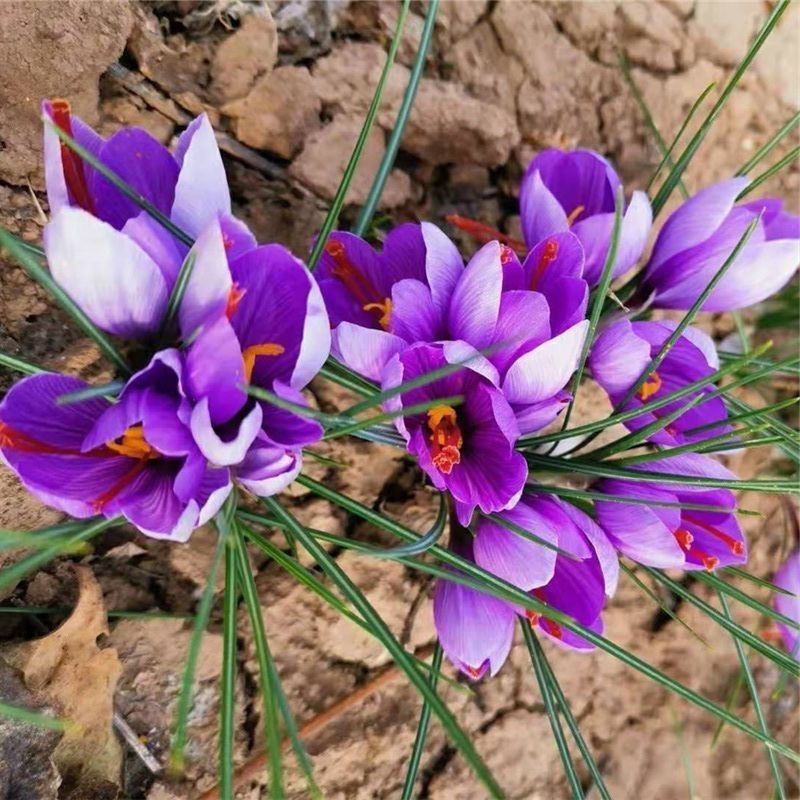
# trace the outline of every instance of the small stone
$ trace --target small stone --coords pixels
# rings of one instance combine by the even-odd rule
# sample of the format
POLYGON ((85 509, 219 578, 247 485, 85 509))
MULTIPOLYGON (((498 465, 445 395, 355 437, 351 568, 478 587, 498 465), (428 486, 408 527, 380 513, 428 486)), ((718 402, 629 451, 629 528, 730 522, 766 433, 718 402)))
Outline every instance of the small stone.
MULTIPOLYGON (((470 96, 458 85, 435 79, 422 79, 415 104, 410 116, 402 144, 403 149, 432 164, 459 163, 472 163, 493 168, 506 162, 511 151, 521 138, 514 118, 506 111, 470 96)), ((385 118, 381 117, 382 124, 386 124, 385 118)))
MULTIPOLYGON (((357 117, 341 116, 335 118, 331 123, 307 139, 303 150, 291 165, 289 173, 327 201, 334 197, 364 121, 357 117)), ((346 199, 348 203, 360 204, 365 201, 375 173, 378 168, 385 149, 384 132, 375 126, 368 138, 357 170, 350 185, 346 199)), ((411 189, 410 177, 398 170, 393 170, 389 176, 381 200, 380 207, 391 208, 401 205, 410 197, 411 189)))
MULTIPOLYGON (((691 21, 699 50, 704 57, 719 65, 733 67, 739 62, 746 52, 764 12, 760 4, 752 3, 732 3, 700 2, 695 5, 694 15, 691 21)), ((796 41, 797 28, 795 24, 791 38, 796 41)), ((798 70, 794 61, 794 73, 798 70)))
POLYGON ((222 112, 233 119, 233 132, 237 139, 248 146, 273 152, 284 158, 292 158, 308 136, 319 127, 320 101, 315 91, 311 76, 306 67, 284 66, 261 78, 246 97, 230 102, 222 108, 222 112))
POLYGON ((221 104, 245 96, 258 78, 272 71, 277 60, 278 52, 278 35, 274 21, 267 7, 263 6, 264 14, 252 14, 245 16, 240 27, 234 33, 223 40, 216 52, 211 66, 212 90, 215 97, 221 104))
POLYGON ((487 0, 445 0, 441 2, 436 21, 436 31, 440 46, 446 47, 466 35, 478 22, 485 13, 488 6, 487 0))

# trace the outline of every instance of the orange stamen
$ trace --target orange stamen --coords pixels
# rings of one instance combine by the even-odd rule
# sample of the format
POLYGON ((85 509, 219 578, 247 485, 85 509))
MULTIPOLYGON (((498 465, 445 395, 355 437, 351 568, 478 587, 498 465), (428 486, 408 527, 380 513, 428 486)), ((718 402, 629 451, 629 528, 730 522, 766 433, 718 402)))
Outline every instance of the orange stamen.
POLYGON ((679 528, 672 533, 681 547, 690 552, 694 538, 694 536, 686 529, 679 528))
POLYGON ((157 458, 158 454, 145 439, 142 424, 131 426, 116 440, 105 443, 108 449, 127 457, 138 459, 150 459, 157 458))
POLYGON ((427 423, 431 434, 430 440, 431 444, 430 450, 433 463, 439 471, 446 475, 450 474, 454 466, 460 463, 461 459, 460 449, 463 444, 463 438, 457 423, 456 411, 450 406, 443 405, 430 408, 427 413, 428 419, 427 423))
POLYGON ((252 378, 252 374, 254 370, 256 358, 260 356, 276 356, 284 353, 285 349, 282 345, 274 343, 263 343, 265 344, 256 345, 246 348, 242 353, 245 381, 250 384, 252 378))
MULTIPOLYGON (((82 160, 65 142, 61 141, 60 150, 63 171, 65 182, 75 203, 89 213, 94 214, 94 206, 88 188, 82 160)), ((71 108, 69 102, 63 99, 54 99, 51 104, 52 120, 59 129, 74 139, 71 121, 71 108)))
POLYGON ((542 254, 533 275, 531 282, 531 290, 536 290, 538 284, 547 268, 557 257, 559 250, 559 246, 557 241, 550 239, 546 243, 542 254))
POLYGON ((662 381, 657 371, 653 371, 647 378, 644 383, 638 391, 637 396, 642 402, 646 402, 650 397, 658 392, 662 385, 662 381))
POLYGON ((733 554, 739 556, 744 555, 745 549, 743 543, 713 526, 688 514, 683 514, 683 518, 688 522, 702 529, 723 542, 727 545, 733 554))
POLYGON ((234 283, 231 287, 229 291, 225 312, 227 318, 231 319, 236 310, 248 290, 240 288, 238 284, 234 283))
POLYGON ((585 209, 585 205, 579 205, 568 215, 567 220, 567 224, 570 228, 585 209))
POLYGON ((447 215, 446 220, 455 227, 465 232, 477 241, 482 244, 495 240, 508 246, 518 253, 523 254, 527 253, 527 247, 525 243, 521 241, 508 236, 496 229, 472 219, 457 215, 447 215))
POLYGON ((538 613, 527 608, 526 612, 526 617, 531 626, 535 626, 539 621, 542 616, 538 613))
POLYGON ((362 307, 364 311, 376 313, 376 316, 379 316, 378 322, 383 330, 388 330, 389 326, 392 308, 392 303, 391 299, 387 297, 381 302, 368 303, 362 307))

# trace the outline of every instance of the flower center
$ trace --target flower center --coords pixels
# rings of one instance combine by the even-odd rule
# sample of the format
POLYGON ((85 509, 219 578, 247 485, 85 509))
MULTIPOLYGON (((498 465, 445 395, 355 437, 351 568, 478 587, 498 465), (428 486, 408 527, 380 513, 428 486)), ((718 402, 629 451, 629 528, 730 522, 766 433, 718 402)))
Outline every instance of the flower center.
MULTIPOLYGON (((94 214, 94 205, 89 192, 82 160, 65 142, 60 141, 60 150, 62 167, 66 185, 75 203, 89 213, 94 214)), ((51 104, 51 111, 54 124, 62 131, 74 139, 71 121, 71 107, 68 101, 61 99, 54 99, 51 104)))
MULTIPOLYGON (((563 639, 563 629, 559 624, 528 608, 525 613, 527 620, 532 627, 538 625, 544 630, 552 636, 558 639, 563 639)), ((534 588, 531 593, 541 602, 546 603, 544 592, 541 588, 534 588)))
POLYGON ((460 449, 463 444, 463 438, 457 423, 456 411, 450 406, 443 405, 431 408, 427 412, 431 446, 430 451, 433 464, 444 474, 450 474, 454 466, 460 463, 461 459, 460 449))
POLYGON ((570 227, 572 226, 585 209, 585 205, 581 204, 576 207, 567 217, 567 226, 570 227))
POLYGON ((637 393, 637 397, 643 402, 645 402, 660 390, 662 385, 662 380, 657 371, 653 371, 647 378, 637 393))
POLYGON ((527 252, 527 247, 524 242, 513 238, 488 225, 481 223, 476 220, 457 215, 448 215, 446 218, 447 222, 459 229, 464 231, 481 244, 495 240, 510 247, 518 253, 523 254, 527 252))
POLYGON ((733 554, 739 556, 744 555, 744 544, 740 541, 722 531, 718 528, 684 512, 683 517, 687 522, 700 528, 726 544, 733 554))
POLYGON ((559 245, 557 241, 550 239, 546 243, 531 280, 531 290, 535 290, 549 265, 556 259, 559 251, 559 245))
POLYGON ((260 356, 277 356, 284 353, 285 349, 282 345, 275 343, 264 343, 246 348, 242 353, 244 369, 245 382, 249 384, 252 379, 256 358, 260 356))
POLYGON ((107 448, 121 455, 131 458, 145 460, 155 459, 159 457, 158 452, 146 441, 141 423, 129 427, 122 435, 115 440, 106 443, 107 448))
POLYGON ((676 540, 686 551, 698 557, 702 562, 706 571, 710 572, 714 570, 719 563, 719 558, 711 555, 700 549, 694 545, 694 535, 689 531, 682 528, 678 528, 672 533, 676 540))
POLYGON ((364 311, 372 312, 379 316, 378 321, 379 324, 383 330, 388 330, 392 308, 392 303, 391 299, 387 297, 382 302, 376 303, 368 303, 363 306, 364 311))

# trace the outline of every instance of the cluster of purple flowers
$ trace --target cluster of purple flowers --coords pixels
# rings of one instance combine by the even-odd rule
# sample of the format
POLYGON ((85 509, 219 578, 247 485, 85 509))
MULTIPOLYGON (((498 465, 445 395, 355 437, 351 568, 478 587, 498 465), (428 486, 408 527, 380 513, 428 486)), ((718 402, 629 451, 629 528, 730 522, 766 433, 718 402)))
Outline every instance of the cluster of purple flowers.
MULTIPOLYGON (((707 570, 747 560, 732 491, 658 481, 659 474, 730 478, 730 473, 711 457, 686 452, 642 465, 642 480, 604 480, 594 516, 538 488, 517 441, 550 425, 571 401, 569 388, 587 343, 589 294, 599 280, 611 245, 620 181, 610 164, 594 152, 548 150, 536 156, 524 178, 520 200, 524 247, 510 247, 505 236, 487 242, 465 263, 453 241, 431 223, 401 225, 388 233, 379 252, 357 235, 335 231, 327 239, 316 276, 281 245, 259 246, 244 224, 233 217, 221 158, 208 120, 199 116, 182 135, 173 154, 140 129, 123 129, 105 141, 72 114, 64 101, 45 103, 45 166, 51 217, 43 237, 53 277, 101 330, 142 342, 154 353, 116 398, 63 399, 88 387, 77 379, 46 373, 20 380, 0 404, 0 454, 33 495, 75 517, 123 515, 146 534, 181 541, 218 511, 235 485, 255 495, 271 495, 285 488, 302 469, 302 449, 321 438, 321 425, 286 408, 305 405, 302 391, 332 352, 345 366, 393 393, 384 405, 425 475, 452 501, 452 550, 593 631, 602 631, 601 609, 617 587, 618 552, 649 566, 707 570), (62 129, 195 241, 191 249, 59 140, 50 124, 62 129), (174 316, 167 312, 183 265, 192 269, 174 316), (260 401, 246 390, 252 385, 290 404, 260 401)), ((800 223, 773 200, 735 203, 747 181, 737 177, 696 194, 668 219, 656 241, 639 286, 651 308, 689 308, 755 218, 759 222, 747 245, 703 305, 707 311, 737 308, 760 301, 787 283, 800 261, 800 223)), ((659 447, 685 446, 730 431, 725 405, 705 380, 720 367, 712 340, 697 329, 687 328, 654 372, 639 380, 675 327, 666 322, 618 320, 604 323, 586 362, 589 372, 621 410, 630 411, 698 382, 697 390, 626 420, 634 432, 669 414, 671 420, 647 439, 659 447)), ((440 580, 434 596, 434 616, 441 644, 451 661, 473 679, 498 670, 508 654, 519 616, 565 646, 588 650, 590 642, 552 621, 453 581, 440 580)), ((653 218, 645 193, 634 192, 622 217, 613 276, 622 275, 642 260, 653 218)))

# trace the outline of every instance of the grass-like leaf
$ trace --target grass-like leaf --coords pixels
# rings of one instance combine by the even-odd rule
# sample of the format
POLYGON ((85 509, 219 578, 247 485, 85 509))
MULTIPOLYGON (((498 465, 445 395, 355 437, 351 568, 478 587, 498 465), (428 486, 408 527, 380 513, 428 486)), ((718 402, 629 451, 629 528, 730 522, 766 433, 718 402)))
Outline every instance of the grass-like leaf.
POLYGON ((742 60, 727 83, 716 102, 690 141, 676 160, 675 165, 668 175, 652 202, 654 218, 661 212, 686 169, 744 74, 788 7, 790 0, 780 0, 774 6, 766 21, 751 44, 742 60))
POLYGON ((276 499, 270 497, 261 499, 271 514, 288 525, 299 543, 305 548, 339 589, 342 594, 372 627, 375 634, 410 681, 429 703, 453 742, 465 758, 491 797, 502 797, 502 791, 475 750, 470 739, 459 726, 455 718, 427 681, 413 660, 393 635, 382 618, 334 560, 327 553, 283 507, 276 499))
MULTIPOLYGON (((758 723, 760 728, 765 735, 769 737, 769 731, 764 713, 758 695, 758 688, 753 675, 745 649, 738 638, 733 637, 733 641, 751 698, 758 723)), ((766 752, 775 783, 775 787, 779 800, 785 800, 785 795, 782 777, 776 755, 768 746, 766 752)), ((734 621, 725 594, 718 590, 718 595, 726 620, 734 621)))
MULTIPOLYGON (((409 760, 401 796, 401 800, 411 800, 420 765, 431 717, 431 709, 428 702, 424 700, 412 750, 409 760)), ((436 690, 443 658, 443 649, 437 640, 432 659, 429 681, 432 691, 436 690)))
POLYGON ((220 679, 220 701, 219 751, 218 782, 220 797, 226 800, 232 800, 234 793, 233 781, 235 732, 235 706, 237 663, 237 607, 239 591, 237 572, 237 557, 235 543, 227 522, 224 522, 225 558, 225 585, 223 601, 223 626, 222 667, 220 679))
POLYGON ((107 357, 125 374, 130 374, 130 369, 125 360, 105 334, 97 328, 85 313, 56 282, 51 275, 39 262, 37 258, 20 245, 20 240, 4 228, 0 227, 0 248, 5 249, 9 254, 26 272, 29 276, 43 287, 51 296, 70 316, 84 333, 93 340, 103 354, 107 357))
POLYGON ((426 14, 425 21, 406 89, 391 133, 387 142, 385 151, 379 167, 376 172, 366 200, 362 207, 353 230, 355 234, 362 236, 369 227, 391 170, 394 164, 399 147, 416 95, 420 79, 423 73, 427 55, 432 37, 439 4, 439 0, 430 0, 426 14))
POLYGON ((796 160, 800 157, 800 146, 793 149, 785 156, 769 168, 752 180, 750 184, 738 195, 737 200, 741 200, 751 193, 766 181, 796 160))
POLYGON ((198 605, 186 658, 174 721, 169 757, 170 772, 178 775, 183 773, 185 748, 188 735, 188 717, 191 709, 196 668, 203 636, 207 627, 213 601, 217 575, 225 549, 225 537, 220 534, 205 585, 198 605))
POLYGON ((32 375, 39 374, 46 371, 45 369, 36 365, 5 353, 0 352, 0 365, 14 371, 27 375, 32 375))
POLYGON ((436 520, 429 530, 415 542, 401 545, 381 553, 374 553, 373 557, 382 558, 411 557, 421 555, 438 542, 444 532, 448 518, 447 505, 444 492, 439 494, 439 509, 436 520))
POLYGON ((263 622, 259 598, 244 542, 237 530, 235 521, 231 527, 236 533, 233 540, 238 564, 242 595, 249 614, 254 645, 259 666, 263 718, 269 767, 270 797, 279 800, 284 797, 280 725, 278 715, 277 697, 279 690, 276 671, 273 663, 263 622))
POLYGON ((763 145, 754 154, 736 173, 738 175, 745 175, 754 169, 776 146, 800 124, 800 111, 798 111, 763 145))
POLYGON ((341 209, 344 204, 346 194, 359 163, 381 103, 387 80, 397 54, 410 4, 410 0, 403 0, 398 16, 397 24, 378 83, 362 127, 338 188, 314 245, 308 261, 308 267, 312 271, 316 268, 328 238, 337 223, 341 209))
POLYGON ((196 250, 191 249, 185 258, 181 266, 175 283, 170 294, 166 311, 161 327, 160 338, 166 337, 172 327, 174 322, 193 271, 197 256, 196 250))
POLYGON ((125 381, 115 380, 102 385, 92 386, 76 391, 61 395, 56 398, 56 404, 60 406, 74 404, 98 397, 103 397, 112 398, 119 394, 125 385, 125 381))
POLYGON ((35 727, 58 731, 65 731, 74 725, 68 721, 53 717, 24 708, 16 706, 0 701, 0 715, 35 727))
POLYGON ((581 800, 584 796, 582 785, 573 761, 560 721, 558 711, 543 664, 543 654, 541 646, 527 621, 522 620, 520 624, 536 677, 554 739, 571 791, 574 800, 581 800))

